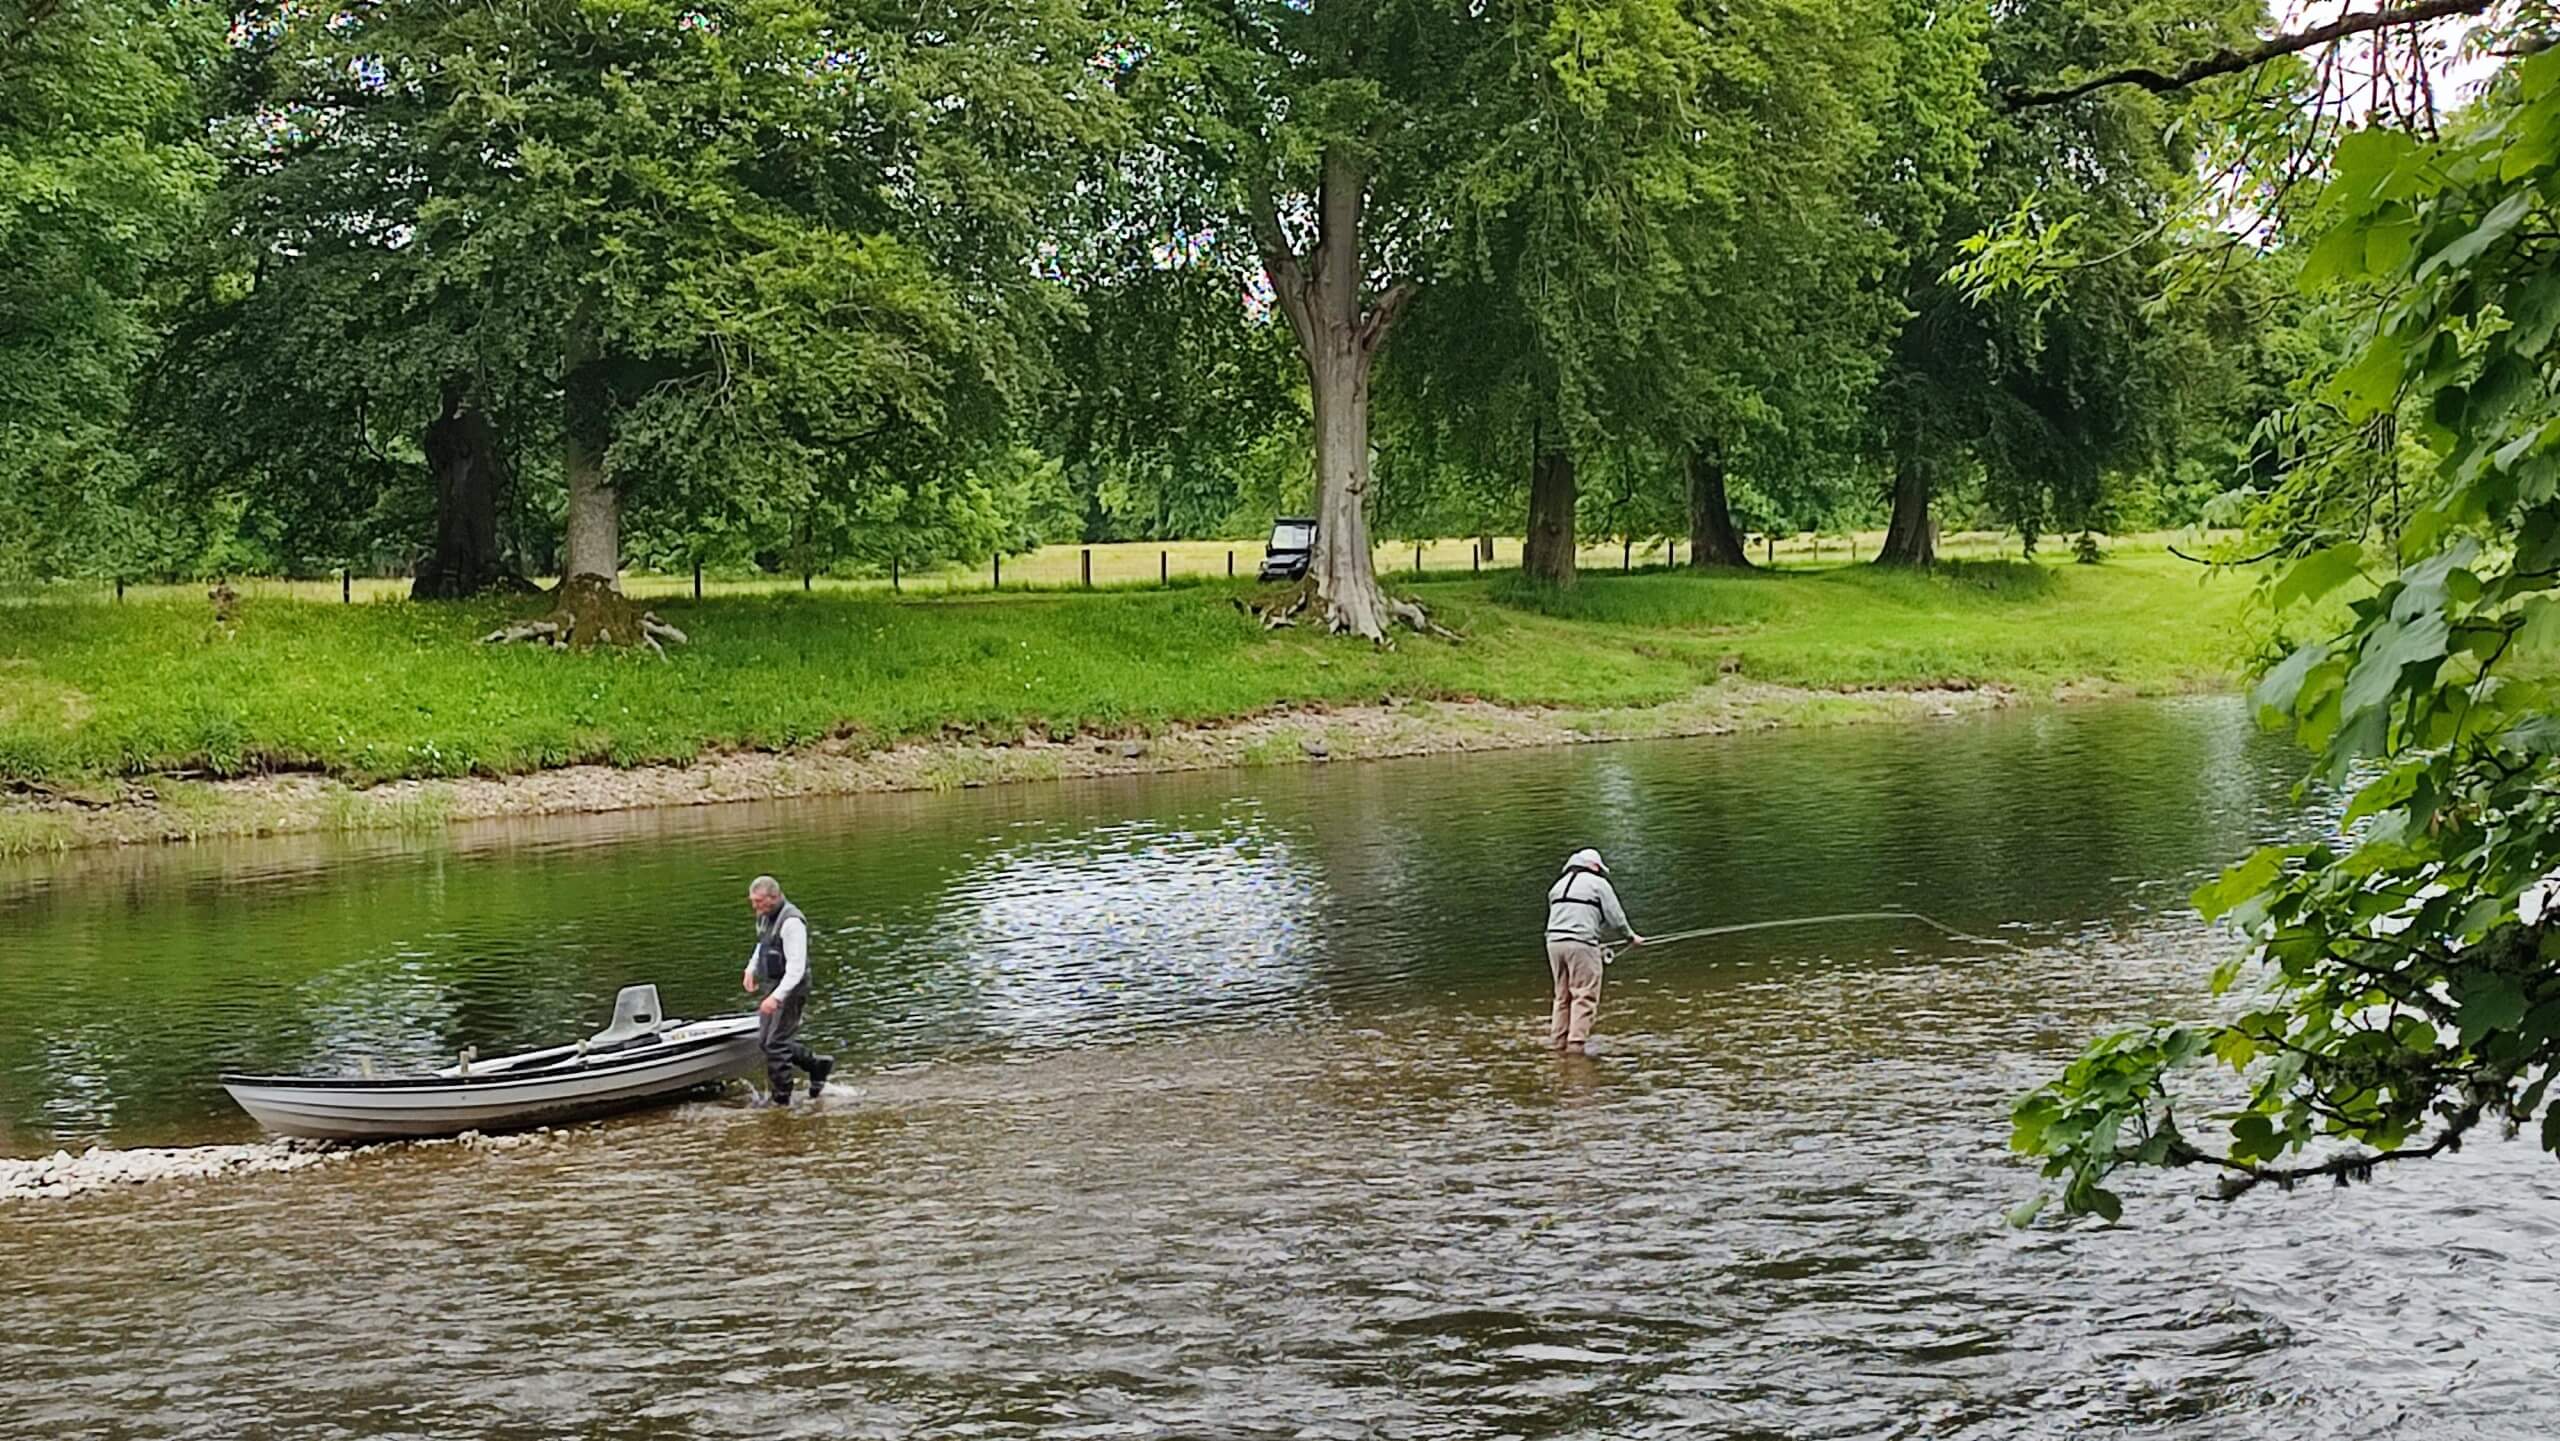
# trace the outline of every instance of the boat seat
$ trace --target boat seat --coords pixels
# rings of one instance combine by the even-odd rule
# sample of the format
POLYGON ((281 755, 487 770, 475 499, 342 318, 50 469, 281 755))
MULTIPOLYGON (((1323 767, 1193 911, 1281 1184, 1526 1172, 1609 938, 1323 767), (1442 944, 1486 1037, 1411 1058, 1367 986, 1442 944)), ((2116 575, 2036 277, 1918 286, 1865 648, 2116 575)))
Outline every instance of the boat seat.
POLYGON ((617 995, 611 1023, 603 1030, 590 1037, 587 1044, 590 1050, 627 1044, 653 1036, 665 1020, 656 987, 651 983, 622 988, 617 995))

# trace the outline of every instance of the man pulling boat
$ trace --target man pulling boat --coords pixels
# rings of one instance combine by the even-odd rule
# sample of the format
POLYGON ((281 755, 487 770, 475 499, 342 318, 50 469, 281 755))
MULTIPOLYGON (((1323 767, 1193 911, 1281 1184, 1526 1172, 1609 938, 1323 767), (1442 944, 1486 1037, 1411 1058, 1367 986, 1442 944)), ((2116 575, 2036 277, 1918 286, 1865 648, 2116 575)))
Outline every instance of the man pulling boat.
POLYGON ((777 879, 765 874, 752 881, 748 899, 757 916, 757 940, 742 977, 744 989, 753 994, 763 982, 773 987, 760 1004, 759 1045, 766 1059, 769 1083, 768 1105, 787 1106, 792 1102, 794 1066, 808 1073, 810 1096, 816 1098, 834 1067, 834 1059, 817 1055, 797 1039, 809 990, 807 929, 803 913, 785 898, 777 879))

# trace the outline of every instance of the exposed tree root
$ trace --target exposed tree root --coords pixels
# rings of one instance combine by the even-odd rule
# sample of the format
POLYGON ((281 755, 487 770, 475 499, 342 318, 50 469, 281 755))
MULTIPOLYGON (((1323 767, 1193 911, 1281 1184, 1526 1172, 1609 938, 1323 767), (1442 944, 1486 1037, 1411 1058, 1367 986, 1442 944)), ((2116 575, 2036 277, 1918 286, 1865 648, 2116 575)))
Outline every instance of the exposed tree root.
POLYGON ((1314 599, 1313 585, 1303 584, 1292 589, 1286 600, 1263 605, 1251 603, 1238 596, 1233 602, 1239 610, 1257 619, 1265 630, 1294 627, 1298 616, 1308 608, 1314 599))
POLYGON ((584 574, 566 578, 550 593, 552 607, 543 617, 500 628, 481 638, 484 644, 530 643, 558 650, 616 645, 645 647, 664 656, 664 643, 683 644, 689 639, 684 633, 641 608, 600 575, 584 574))
POLYGON ((1419 604, 1381 593, 1381 604, 1387 615, 1418 633, 1431 635, 1455 643, 1463 642, 1463 637, 1432 621, 1424 609, 1419 604))
POLYGON ((1393 643, 1385 631, 1390 620, 1418 633, 1431 635, 1457 644, 1465 638, 1432 621, 1421 605, 1372 590, 1365 606, 1319 597, 1313 578, 1291 589, 1284 598, 1256 604, 1237 597, 1233 602, 1241 612, 1254 616, 1266 630, 1295 627, 1310 609, 1320 608, 1327 634, 1356 635, 1390 649, 1393 643))

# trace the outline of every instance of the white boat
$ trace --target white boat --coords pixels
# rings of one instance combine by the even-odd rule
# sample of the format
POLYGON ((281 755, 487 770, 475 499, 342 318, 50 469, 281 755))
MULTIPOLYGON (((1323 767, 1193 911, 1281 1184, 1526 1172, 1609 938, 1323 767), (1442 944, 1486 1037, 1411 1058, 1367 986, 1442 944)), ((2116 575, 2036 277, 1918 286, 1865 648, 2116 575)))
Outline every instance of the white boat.
POLYGON ((612 1025, 581 1042, 479 1061, 466 1052, 458 1065, 432 1073, 404 1076, 282 1076, 224 1073, 220 1082, 238 1103, 271 1133, 330 1139, 379 1139, 515 1129, 646 1105, 717 1085, 760 1064, 756 1014, 687 1023, 664 1018, 654 985, 639 985, 618 993, 612 1025))

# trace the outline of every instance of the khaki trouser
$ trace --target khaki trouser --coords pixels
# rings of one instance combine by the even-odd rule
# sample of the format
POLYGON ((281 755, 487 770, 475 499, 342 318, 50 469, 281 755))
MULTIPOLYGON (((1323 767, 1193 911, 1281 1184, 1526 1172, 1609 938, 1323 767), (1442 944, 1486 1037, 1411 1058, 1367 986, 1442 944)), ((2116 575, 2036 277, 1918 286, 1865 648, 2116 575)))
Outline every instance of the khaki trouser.
POLYGON ((1557 1048, 1586 1043, 1594 1024, 1603 981, 1604 959, 1601 947, 1587 942, 1550 938, 1547 945, 1554 985, 1550 1043, 1557 1048))

